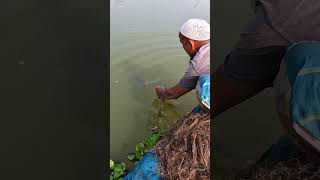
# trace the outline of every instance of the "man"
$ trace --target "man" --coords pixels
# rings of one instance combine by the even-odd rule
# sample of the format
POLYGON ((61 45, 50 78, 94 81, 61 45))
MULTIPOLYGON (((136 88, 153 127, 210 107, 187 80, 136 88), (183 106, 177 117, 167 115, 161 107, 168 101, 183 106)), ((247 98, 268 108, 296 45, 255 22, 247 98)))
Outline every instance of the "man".
MULTIPOLYGON (((155 180, 164 179, 209 179, 210 175, 210 114, 207 112, 200 112, 196 113, 189 113, 175 122, 170 130, 164 134, 164 135, 151 151, 146 153, 143 158, 132 171, 127 174, 124 179, 126 180, 145 179, 155 180)), ((197 98, 201 106, 205 109, 210 109, 210 77, 208 73, 199 77, 196 89, 197 89, 197 98)))
POLYGON ((185 94, 189 92, 195 88, 198 80, 201 75, 210 73, 210 25, 206 21, 199 19, 190 19, 184 23, 180 29, 179 36, 180 42, 187 53, 190 57, 189 67, 180 81, 175 87, 168 88, 157 86, 155 90, 159 98, 163 100, 176 99, 185 94))
POLYGON ((320 1, 316 0, 260 0, 257 4, 255 16, 250 20, 248 24, 240 35, 240 39, 235 47, 226 58, 224 64, 219 67, 213 74, 214 83, 213 94, 213 112, 217 115, 249 98, 255 95, 267 87, 271 87, 275 77, 279 69, 280 64, 288 46, 295 42, 306 41, 320 41, 320 1))
POLYGON ((277 109, 279 115, 279 119, 283 122, 287 135, 283 136, 264 153, 256 163, 238 172, 236 179, 313 179, 318 176, 320 166, 319 162, 320 158, 320 96, 320 42, 314 42, 306 41, 291 45, 287 50, 286 54, 281 63, 279 72, 276 77, 273 88, 276 101, 277 109))
MULTIPOLYGON (((278 72, 282 60, 286 52, 287 47, 297 42, 306 41, 320 41, 320 1, 316 0, 261 0, 257 2, 256 13, 240 35, 240 39, 235 47, 226 58, 224 64, 219 67, 213 74, 213 101, 212 110, 215 116, 253 96, 260 92, 267 87, 272 87, 275 78, 278 72)), ((283 123, 286 130, 292 130, 291 125, 283 123)), ((282 151, 270 149, 269 152, 280 152, 282 151)), ((303 53, 304 58, 309 56, 303 53)), ((272 157, 280 157, 276 155, 272 157)))

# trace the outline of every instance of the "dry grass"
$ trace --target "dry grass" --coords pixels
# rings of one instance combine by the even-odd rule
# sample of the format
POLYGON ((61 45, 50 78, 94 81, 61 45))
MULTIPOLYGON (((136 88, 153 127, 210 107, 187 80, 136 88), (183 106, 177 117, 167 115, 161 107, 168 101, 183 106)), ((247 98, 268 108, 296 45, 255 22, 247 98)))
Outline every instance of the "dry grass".
POLYGON ((240 172, 235 179, 242 180, 249 180, 253 179, 258 180, 320 180, 320 157, 313 156, 307 158, 301 155, 301 156, 297 158, 293 158, 287 161, 278 163, 266 163, 258 165, 253 165, 240 172))
POLYGON ((181 179, 185 180, 204 179, 210 179, 210 114, 190 114, 180 119, 175 123, 173 127, 157 144, 154 150, 159 159, 159 171, 162 176, 166 179, 181 179))

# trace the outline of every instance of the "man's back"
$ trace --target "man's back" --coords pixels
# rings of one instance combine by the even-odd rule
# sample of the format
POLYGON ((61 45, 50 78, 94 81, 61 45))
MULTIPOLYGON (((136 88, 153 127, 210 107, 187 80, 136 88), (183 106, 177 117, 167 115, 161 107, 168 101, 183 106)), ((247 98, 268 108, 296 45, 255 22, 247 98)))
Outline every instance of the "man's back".
POLYGON ((264 10, 266 16, 265 17, 268 23, 286 39, 290 43, 302 41, 320 41, 320 0, 259 0, 264 10))

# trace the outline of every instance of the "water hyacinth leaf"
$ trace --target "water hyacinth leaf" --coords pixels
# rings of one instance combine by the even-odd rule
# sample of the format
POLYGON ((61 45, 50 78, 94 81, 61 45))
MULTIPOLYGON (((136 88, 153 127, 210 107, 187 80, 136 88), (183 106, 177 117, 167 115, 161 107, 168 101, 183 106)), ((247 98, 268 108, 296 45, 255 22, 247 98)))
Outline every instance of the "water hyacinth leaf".
POLYGON ((110 159, 110 169, 113 169, 115 165, 113 160, 110 159))
POLYGON ((121 177, 122 174, 119 172, 115 172, 114 177, 115 179, 119 179, 117 178, 121 177))
POLYGON ((139 161, 140 159, 141 161, 142 157, 139 151, 137 151, 136 153, 136 157, 139 161))
POLYGON ((145 148, 143 143, 140 143, 136 145, 136 151, 140 152, 141 151, 145 148))
POLYGON ((129 160, 132 161, 136 158, 136 155, 134 154, 129 154, 128 157, 129 160))
POLYGON ((126 170, 126 164, 123 162, 120 163, 122 167, 123 172, 124 171, 126 170))
POLYGON ((146 146, 146 150, 151 150, 156 144, 160 138, 160 134, 158 133, 153 133, 150 137, 146 138, 145 142, 144 142, 146 146))
POLYGON ((115 175, 117 173, 119 173, 123 172, 123 169, 121 164, 116 164, 114 168, 115 175))

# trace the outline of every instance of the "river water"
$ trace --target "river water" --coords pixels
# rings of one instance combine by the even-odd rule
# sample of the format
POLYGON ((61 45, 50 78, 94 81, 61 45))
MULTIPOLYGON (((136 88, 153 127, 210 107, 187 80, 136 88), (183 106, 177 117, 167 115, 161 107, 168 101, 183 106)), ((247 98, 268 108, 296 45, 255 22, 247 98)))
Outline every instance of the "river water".
MULTIPOLYGON (((151 113, 154 107, 153 105, 157 99, 153 88, 157 85, 173 86, 180 80, 187 67, 189 59, 179 42, 178 34, 180 26, 189 18, 201 18, 210 22, 210 13, 209 0, 138 0, 134 1, 122 0, 112 0, 110 6, 110 50, 111 60, 110 65, 111 69, 110 86, 110 121, 110 153, 112 159, 119 161, 126 160, 127 154, 135 150, 135 144, 141 141, 150 133, 151 125, 155 125, 151 113)), ((169 109, 167 113, 171 114, 171 119, 175 119, 189 111, 197 104, 195 97, 195 93, 192 92, 176 100, 169 101, 173 106, 169 109)))
MULTIPOLYGON (((210 15, 209 0, 138 0, 134 1, 120 0, 111 0, 110 34, 111 69, 110 88, 111 111, 110 146, 111 158, 117 161, 125 160, 128 153, 134 151, 134 146, 150 133, 148 129, 150 122, 149 113, 156 96, 152 88, 157 85, 171 86, 178 82, 187 67, 188 57, 179 43, 178 31, 183 22, 190 18, 201 18, 207 20, 210 24, 210 15)), ((229 110, 214 120, 213 138, 214 144, 212 155, 214 159, 214 173, 217 179, 225 179, 239 169, 245 162, 257 159, 261 154, 276 138, 279 133, 279 125, 274 110, 271 90, 266 90, 255 97, 229 110)), ((222 1, 213 1, 213 17, 211 21, 214 33, 211 42, 214 52, 211 61, 216 67, 223 62, 225 57, 237 41, 241 30, 253 13, 252 1, 237 1, 226 0, 222 1)), ((181 115, 191 110, 196 103, 194 93, 191 93, 171 102, 176 108, 171 110, 181 115)))

